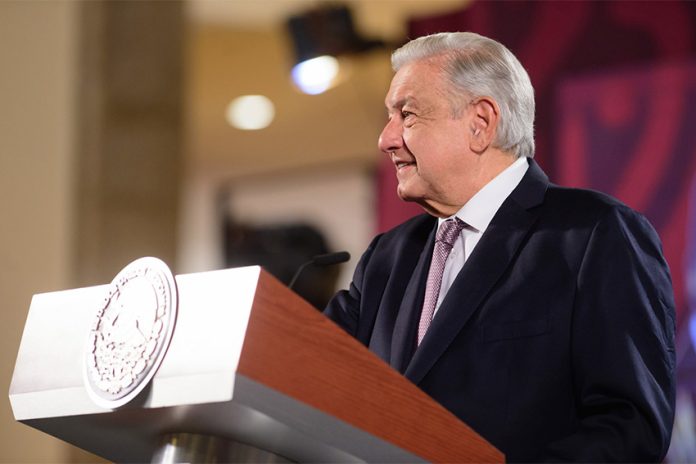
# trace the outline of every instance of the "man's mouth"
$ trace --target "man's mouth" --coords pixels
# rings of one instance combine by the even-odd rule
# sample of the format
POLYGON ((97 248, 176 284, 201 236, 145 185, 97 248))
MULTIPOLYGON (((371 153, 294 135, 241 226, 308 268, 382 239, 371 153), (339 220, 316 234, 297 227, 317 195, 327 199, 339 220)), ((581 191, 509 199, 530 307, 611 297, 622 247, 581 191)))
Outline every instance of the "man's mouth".
POLYGON ((398 171, 402 169, 410 166, 414 166, 416 165, 415 161, 409 161, 392 158, 392 160, 397 170, 398 171))

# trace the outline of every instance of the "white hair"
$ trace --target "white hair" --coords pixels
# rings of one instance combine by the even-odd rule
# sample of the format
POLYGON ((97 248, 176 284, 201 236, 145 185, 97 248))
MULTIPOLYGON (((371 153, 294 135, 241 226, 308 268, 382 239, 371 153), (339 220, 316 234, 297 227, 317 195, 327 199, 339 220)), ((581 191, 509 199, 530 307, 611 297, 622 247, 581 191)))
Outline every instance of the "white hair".
POLYGON ((471 32, 455 32, 434 34, 414 39, 392 53, 392 66, 395 72, 408 63, 419 60, 443 58, 443 71, 458 95, 463 94, 460 102, 453 102, 453 107, 456 113, 464 102, 464 98, 474 98, 486 96, 495 100, 500 110, 500 118, 495 138, 493 143, 496 147, 513 153, 517 156, 533 157, 535 149, 534 138, 534 120, 535 110, 534 91, 527 72, 514 55, 504 46, 498 42, 471 32))

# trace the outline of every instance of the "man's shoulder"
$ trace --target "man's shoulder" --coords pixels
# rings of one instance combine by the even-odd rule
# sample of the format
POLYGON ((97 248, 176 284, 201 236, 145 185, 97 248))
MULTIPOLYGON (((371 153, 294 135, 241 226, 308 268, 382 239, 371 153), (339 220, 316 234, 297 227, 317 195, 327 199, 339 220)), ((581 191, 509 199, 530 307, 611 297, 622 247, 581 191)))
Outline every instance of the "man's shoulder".
POLYGON ((529 168, 523 179, 511 195, 512 199, 519 205, 526 209, 540 207, 545 213, 547 218, 573 218, 577 220, 595 220, 613 211, 619 214, 625 214, 632 215, 637 213, 619 200, 605 193, 595 190, 584 188, 568 187, 552 183, 543 171, 533 160, 529 160, 529 168))
POLYGON ((566 187, 550 184, 547 191, 545 201, 550 208, 561 210, 569 211, 575 214, 579 214, 591 216, 601 216, 607 214, 612 211, 621 214, 640 214, 616 198, 608 194, 595 190, 580 188, 566 187))
POLYGON ((599 223, 619 223, 631 229, 636 228, 652 230, 653 228, 643 214, 635 210, 615 197, 599 191, 588 189, 565 187, 550 184, 546 194, 545 205, 549 214, 560 219, 567 224, 571 224, 580 227, 593 227, 599 223))

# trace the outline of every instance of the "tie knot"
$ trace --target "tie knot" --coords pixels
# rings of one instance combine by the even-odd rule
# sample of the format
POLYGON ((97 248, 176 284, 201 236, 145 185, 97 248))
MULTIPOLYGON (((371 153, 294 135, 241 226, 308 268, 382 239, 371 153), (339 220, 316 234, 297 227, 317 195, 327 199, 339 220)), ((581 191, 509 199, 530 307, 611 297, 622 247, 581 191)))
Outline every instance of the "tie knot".
POLYGON ((466 224, 458 218, 453 219, 449 219, 443 222, 439 227, 436 236, 436 241, 439 241, 445 243, 451 247, 452 247, 456 239, 466 224))

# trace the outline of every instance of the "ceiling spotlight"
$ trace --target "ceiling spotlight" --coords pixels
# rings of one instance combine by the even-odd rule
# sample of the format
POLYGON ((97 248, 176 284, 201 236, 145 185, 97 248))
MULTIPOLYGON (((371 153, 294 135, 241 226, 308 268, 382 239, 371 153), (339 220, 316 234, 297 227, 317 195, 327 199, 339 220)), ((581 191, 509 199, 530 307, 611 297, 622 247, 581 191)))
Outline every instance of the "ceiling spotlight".
POLYGON ((347 6, 341 5, 331 5, 327 2, 316 8, 297 15, 291 16, 286 23, 295 53, 295 65, 292 71, 292 78, 296 85, 304 92, 310 94, 318 94, 337 84, 339 71, 339 64, 336 58, 365 52, 384 45, 382 41, 366 39, 360 36, 354 26, 351 12, 347 6))
POLYGON ((296 86, 303 92, 307 94, 314 95, 322 93, 334 85, 339 71, 339 65, 337 59, 332 56, 325 55, 303 61, 295 65, 292 70, 292 79, 296 86))
POLYGON ((234 99, 228 106, 226 112, 226 118, 229 124, 236 128, 243 130, 257 130, 265 128, 270 125, 275 115, 275 109, 273 104, 270 99, 262 95, 246 95, 234 99))

